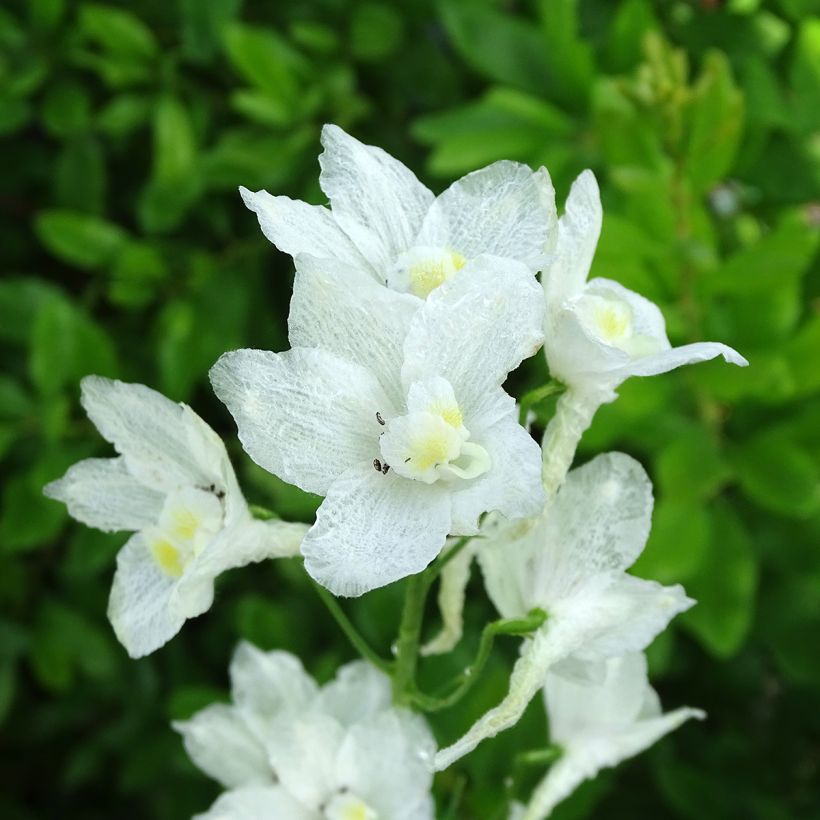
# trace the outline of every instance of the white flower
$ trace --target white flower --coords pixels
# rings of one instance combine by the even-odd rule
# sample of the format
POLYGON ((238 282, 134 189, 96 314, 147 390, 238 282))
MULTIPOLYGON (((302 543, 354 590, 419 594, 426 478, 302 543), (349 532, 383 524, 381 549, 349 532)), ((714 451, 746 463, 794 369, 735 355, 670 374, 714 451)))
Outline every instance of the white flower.
POLYGON ((664 318, 654 303, 613 281, 601 278, 586 282, 601 229, 602 211, 597 181, 591 171, 584 171, 573 184, 566 205, 566 211, 559 221, 555 253, 542 276, 546 301, 545 330, 545 353, 551 374, 577 391, 595 394, 601 402, 612 401, 616 387, 630 376, 647 376, 663 373, 684 365, 711 359, 721 355, 728 362, 742 366, 749 364, 739 353, 723 344, 707 342, 672 348, 666 335, 664 318))
POLYGON ((679 585, 667 587, 625 573, 642 551, 649 533, 653 502, 650 481, 640 464, 626 454, 610 452, 569 473, 566 483, 537 519, 512 524, 497 520, 496 529, 480 544, 479 557, 488 593, 503 618, 516 618, 537 607, 547 612, 547 622, 523 643, 521 655, 513 670, 507 698, 477 721, 463 738, 437 754, 436 769, 445 768, 485 739, 514 724, 544 682, 548 670, 557 664, 575 673, 592 674, 596 662, 606 658, 644 649, 675 615, 694 604, 679 585))
POLYGON ((646 659, 642 653, 631 653, 605 661, 602 681, 598 683, 571 679, 554 673, 548 673, 544 694, 552 742, 560 747, 561 755, 535 790, 526 811, 519 815, 524 820, 542 820, 549 816, 555 806, 573 792, 584 780, 594 778, 602 768, 613 767, 645 750, 690 718, 704 719, 705 715, 701 710, 685 707, 662 715, 658 696, 648 683, 646 659))
POLYGON ((556 219, 554 190, 544 167, 533 173, 526 165, 503 160, 463 177, 436 198, 409 169, 379 148, 362 144, 334 124, 323 127, 320 184, 331 203, 332 209, 240 188, 245 204, 257 214, 262 231, 279 249, 295 256, 304 253, 324 258, 334 258, 366 272, 376 281, 394 290, 423 298, 476 257, 486 254, 517 260, 528 266, 533 273, 539 270, 553 237, 556 219))
POLYGON ((307 526, 277 521, 262 522, 252 519, 220 437, 186 405, 178 404, 145 386, 90 376, 82 379, 82 403, 93 424, 121 455, 116 458, 91 458, 73 465, 62 478, 44 487, 45 495, 64 502, 75 519, 103 531, 135 531, 118 555, 108 614, 117 636, 133 658, 143 656, 159 648, 177 633, 185 621, 208 610, 213 602, 213 579, 224 570, 269 558, 296 554, 307 526))
POLYGON ((484 256, 475 259, 423 301, 391 292, 352 267, 341 277, 338 262, 299 256, 288 330, 294 348, 281 354, 247 349, 223 355, 210 372, 214 390, 234 416, 244 448, 260 466, 307 491, 327 496, 302 546, 307 571, 336 595, 356 595, 422 570, 439 553, 448 534, 472 534, 478 531, 478 517, 493 508, 512 518, 536 514, 543 502, 539 447, 517 421, 514 401, 500 388, 508 373, 541 344, 539 286, 521 263, 484 256))
POLYGON ((199 820, 397 820, 433 820, 434 810, 431 792, 434 739, 422 718, 406 710, 391 707, 391 683, 385 675, 360 660, 342 667, 334 681, 319 689, 294 656, 280 651, 264 653, 245 642, 237 648, 230 667, 233 705, 213 704, 187 721, 172 724, 182 735, 188 755, 205 772, 228 789, 199 820))

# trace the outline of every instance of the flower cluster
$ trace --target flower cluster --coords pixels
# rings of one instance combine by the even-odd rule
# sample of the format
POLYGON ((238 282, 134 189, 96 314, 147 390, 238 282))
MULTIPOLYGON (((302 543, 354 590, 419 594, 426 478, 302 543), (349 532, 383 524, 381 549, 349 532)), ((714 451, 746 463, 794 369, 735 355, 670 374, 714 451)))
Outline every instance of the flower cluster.
POLYGON ((623 453, 606 453, 570 471, 578 442, 600 404, 615 400, 617 387, 630 376, 648 376, 718 356, 740 366, 747 363, 735 350, 714 342, 671 347, 658 306, 609 279, 587 279, 603 219, 597 183, 588 170, 575 181, 560 220, 548 172, 502 161, 462 178, 436 197, 399 161, 332 126, 323 129, 320 184, 331 206, 316 206, 263 192, 240 191, 270 241, 294 257, 296 273, 288 321, 290 348, 283 352, 245 349, 225 353, 210 370, 212 388, 233 415, 244 451, 263 469, 324 499, 311 526, 251 514, 220 439, 193 411, 144 387, 89 376, 82 382, 82 405, 119 457, 81 461, 45 490, 82 522, 106 531, 133 531, 118 559, 108 612, 117 635, 133 657, 155 651, 213 603, 215 578, 222 571, 266 558, 302 555, 306 572, 334 596, 357 596, 411 575, 394 660, 383 660, 366 645, 326 591, 330 609, 369 661, 350 664, 320 690, 293 656, 240 644, 231 665, 233 704, 212 706, 176 725, 191 758, 227 790, 201 818, 355 820, 432 818, 432 776, 518 720, 529 702, 543 690, 557 758, 526 806, 514 805, 512 815, 537 820, 600 769, 636 754, 700 711, 685 708, 663 715, 648 681, 643 651, 675 615, 694 604, 679 585, 666 587, 628 574, 649 536, 653 503, 651 482, 640 464, 623 453), (459 641, 466 585, 475 559, 500 619, 488 625, 472 672, 479 672, 495 633, 518 634, 523 640, 505 698, 451 744, 437 751, 426 722, 407 707, 437 709, 457 701, 478 675, 458 681, 440 702, 420 692, 414 678, 417 656, 447 652, 459 641), (540 446, 519 422, 520 410, 503 388, 507 375, 543 347, 551 377, 564 388, 540 446), (438 577, 443 631, 419 648, 424 596, 438 577))

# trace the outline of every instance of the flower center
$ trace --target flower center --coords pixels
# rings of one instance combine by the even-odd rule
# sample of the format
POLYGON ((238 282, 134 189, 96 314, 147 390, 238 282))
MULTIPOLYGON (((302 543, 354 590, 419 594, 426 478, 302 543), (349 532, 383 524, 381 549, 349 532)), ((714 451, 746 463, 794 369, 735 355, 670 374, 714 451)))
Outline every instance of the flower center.
POLYGON ((610 293, 587 293, 578 298, 577 311, 582 323, 591 334, 602 342, 625 352, 635 358, 654 352, 658 349, 658 341, 652 337, 635 331, 633 309, 627 302, 610 293))
POLYGON ((443 478, 472 479, 486 472, 490 466, 490 457, 486 450, 474 442, 469 441, 470 433, 464 425, 463 413, 455 398, 451 385, 444 378, 436 377, 412 385, 408 393, 408 414, 389 420, 380 441, 381 454, 385 463, 401 476, 431 484, 443 478))
POLYGON ((329 820, 378 820, 378 814, 360 798, 350 792, 344 792, 337 794, 325 807, 323 816, 329 820))
POLYGON ((436 288, 454 275, 466 264, 467 260, 459 253, 451 249, 422 246, 416 246, 402 254, 388 274, 387 283, 393 289, 413 294, 424 299, 436 288))
POLYGON ((179 579, 188 563, 201 552, 223 526, 223 511, 221 502, 217 495, 209 489, 189 487, 168 495, 156 525, 145 528, 143 532, 154 560, 167 575, 179 579))

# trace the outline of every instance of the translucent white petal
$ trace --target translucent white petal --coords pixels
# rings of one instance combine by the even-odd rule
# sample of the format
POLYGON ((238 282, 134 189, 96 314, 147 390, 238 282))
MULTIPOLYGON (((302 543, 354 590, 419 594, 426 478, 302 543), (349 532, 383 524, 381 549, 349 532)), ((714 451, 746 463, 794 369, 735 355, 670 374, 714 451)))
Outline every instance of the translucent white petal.
POLYGON ((625 303, 631 310, 631 319, 635 335, 650 337, 658 340, 661 346, 666 348, 670 347, 666 333, 666 325, 662 312, 656 304, 640 294, 625 287, 616 281, 600 277, 589 281, 586 286, 585 292, 595 295, 605 295, 617 298, 625 303))
POLYGON ((243 446, 254 461, 267 470, 309 492, 325 494, 331 483, 352 465, 378 456, 378 438, 382 428, 376 417, 377 412, 390 404, 375 378, 361 366, 322 350, 296 348, 280 354, 259 350, 240 350, 224 354, 209 371, 213 388, 235 419, 243 446))
POLYGON ((337 223, 329 209, 321 206, 316 206, 284 196, 274 196, 263 190, 253 192, 240 186, 240 193, 246 206, 256 214, 263 233, 276 247, 294 257, 302 253, 327 258, 335 258, 346 264, 352 265, 365 272, 372 278, 375 274, 354 244, 337 223))
POLYGON ((316 523, 305 538, 302 548, 306 568, 312 577, 336 595, 354 596, 423 570, 443 547, 451 519, 449 494, 437 485, 428 485, 400 477, 391 471, 384 475, 368 461, 350 469, 333 484, 317 513, 316 523))
POLYGON ((361 798, 376 811, 377 816, 399 820, 433 820, 434 808, 430 792, 433 777, 432 762, 435 746, 431 733, 420 717, 404 711, 389 710, 351 727, 339 751, 339 778, 341 783, 361 798))
POLYGON ((108 532, 123 530, 134 531, 155 523, 159 517, 164 499, 163 494, 140 483, 129 473, 124 458, 87 459, 71 466, 63 477, 46 485, 43 491, 46 496, 65 503, 71 516, 89 526, 108 532))
MULTIPOLYGON (((573 183, 566 204, 564 213, 558 223, 558 237, 554 255, 551 263, 542 276, 547 303, 547 321, 549 326, 550 314, 568 298, 580 292, 588 275, 599 237, 602 223, 602 210, 597 182, 593 173, 585 169, 573 183)), ((549 337, 551 329, 548 325, 545 333, 549 337)))
POLYGON ((233 654, 230 666, 231 689, 233 701, 254 730, 261 736, 267 736, 271 721, 283 715, 295 715, 307 709, 317 696, 318 691, 314 680, 307 674, 298 658, 286 652, 276 650, 264 652, 247 642, 242 641, 233 654))
POLYGON ((384 274, 390 264, 402 252, 411 246, 434 199, 432 193, 418 181, 411 171, 380 148, 364 145, 334 125, 326 125, 321 133, 324 150, 319 159, 321 167, 320 185, 329 198, 335 219, 371 264, 384 274))
POLYGON ((198 615, 209 609, 213 602, 214 580, 222 572, 271 558, 290 557, 298 555, 302 541, 309 528, 306 524, 276 520, 256 521, 248 516, 245 520, 225 529, 198 555, 186 566, 173 595, 172 606, 188 618, 198 615))
POLYGON ((492 465, 486 473, 468 482, 463 490, 456 484, 452 498, 452 534, 474 534, 478 532, 478 519, 481 514, 488 511, 497 511, 509 519, 514 519, 537 515, 543 507, 545 499, 541 478, 541 451, 537 443, 517 421, 514 415, 507 415, 474 439, 487 450, 492 465))
POLYGON ((82 403, 89 417, 101 433, 124 457, 130 473, 147 486, 163 491, 169 491, 185 485, 208 485, 221 476, 228 461, 224 446, 218 436, 187 406, 175 403, 161 394, 143 385, 126 383, 89 375, 82 380, 82 403))
POLYGON ((273 772, 268 762, 266 751, 258 739, 251 733, 236 708, 223 704, 212 704, 194 715, 190 720, 172 722, 173 728, 182 735, 187 754, 200 769, 227 788, 259 784, 270 784, 274 782, 273 772))
POLYGON ((289 338, 292 346, 321 348, 364 367, 374 374, 393 404, 393 408, 383 407, 381 413, 386 419, 392 409, 399 410, 403 404, 404 396, 400 379, 401 366, 404 358, 403 344, 412 316, 422 303, 419 299, 394 291, 375 282, 359 270, 336 261, 306 256, 297 259, 295 280, 289 318, 289 338))
POLYGON ((249 786, 224 793, 215 802, 207 812, 195 816, 192 820, 284 820, 320 820, 319 815, 300 804, 281 786, 249 786))
POLYGON ((640 753, 690 718, 704 718, 704 713, 699 710, 685 707, 651 720, 638 722, 616 734, 589 738, 567 747, 563 757, 552 765, 548 773, 537 787, 523 816, 525 820, 542 820, 549 816, 555 806, 571 794, 585 780, 593 778, 602 768, 612 767, 640 753))
POLYGON ((436 376, 442 376, 450 382, 463 412, 466 426, 470 429, 470 417, 481 409, 487 393, 499 388, 511 370, 537 351, 543 339, 541 331, 542 305, 537 283, 526 267, 514 261, 484 256, 471 261, 455 276, 434 290, 413 318, 405 343, 405 362, 401 375, 405 386, 436 376))
POLYGON ((519 260, 534 271, 538 270, 553 238, 556 222, 555 195, 549 175, 543 167, 534 173, 528 166, 509 161, 499 161, 467 175, 454 183, 437 198, 424 221, 417 244, 450 248, 468 259, 484 254, 519 260))
POLYGON ((392 703, 391 679, 370 664, 363 661, 356 661, 347 664, 338 670, 335 679, 322 688, 316 702, 316 708, 330 715, 344 726, 350 726, 390 707, 392 703))
POLYGON ((446 564, 439 576, 438 607, 443 621, 441 631, 421 648, 421 654, 426 656, 444 654, 452 650, 459 642, 463 633, 463 613, 466 588, 470 578, 471 567, 477 547, 476 542, 472 540, 452 559, 446 564))
POLYGON ((154 559, 142 534, 136 532, 118 553, 117 564, 109 600, 108 615, 117 636, 132 658, 142 657, 161 647, 179 631, 185 619, 171 611, 170 599, 177 580, 162 571, 154 559))
POLYGON ((722 356, 726 362, 740 366, 747 366, 748 362, 745 358, 732 348, 720 343, 708 342, 700 342, 674 348, 633 360, 613 373, 613 377, 617 377, 621 381, 630 376, 649 376, 664 373, 685 365, 707 361, 722 356))
POLYGON ((532 638, 525 641, 522 647, 521 654, 513 669, 507 694, 501 702, 478 719, 464 736, 451 745, 439 751, 435 757, 435 770, 441 771, 473 750, 481 742, 516 724, 529 703, 543 685, 547 671, 557 658, 566 654, 566 648, 559 642, 553 640, 550 630, 545 627, 538 630, 532 638))

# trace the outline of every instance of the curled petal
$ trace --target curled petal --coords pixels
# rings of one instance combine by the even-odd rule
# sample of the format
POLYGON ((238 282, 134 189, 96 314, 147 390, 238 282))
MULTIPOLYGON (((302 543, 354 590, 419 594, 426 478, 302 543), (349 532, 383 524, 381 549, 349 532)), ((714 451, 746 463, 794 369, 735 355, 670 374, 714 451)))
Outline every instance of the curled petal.
POLYGON ((316 814, 297 801, 281 786, 273 785, 271 786, 247 786, 226 792, 219 797, 207 812, 196 815, 192 820, 273 820, 277 818, 286 818, 290 820, 315 820, 316 814))
POLYGON ((721 343, 707 342, 700 342, 673 348, 636 359, 624 366, 614 373, 621 380, 631 376, 649 376, 664 373, 685 365, 707 361, 722 356, 726 362, 743 367, 748 366, 748 361, 734 349, 721 343))

